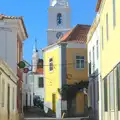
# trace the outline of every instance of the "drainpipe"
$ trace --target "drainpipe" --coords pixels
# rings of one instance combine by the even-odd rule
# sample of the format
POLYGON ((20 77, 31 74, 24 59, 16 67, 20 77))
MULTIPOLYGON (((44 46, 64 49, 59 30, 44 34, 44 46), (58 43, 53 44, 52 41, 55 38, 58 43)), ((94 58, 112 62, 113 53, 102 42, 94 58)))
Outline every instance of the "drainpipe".
MULTIPOLYGON (((59 43, 60 46, 60 60, 61 62, 60 63, 61 65, 60 65, 60 75, 61 77, 60 77, 60 90, 64 84, 66 84, 66 45, 67 45, 67 43, 59 43)), ((61 111, 58 110, 60 112, 60 115, 58 114, 58 117, 60 117, 61 118, 62 117, 62 113, 63 113, 63 108, 62 108, 62 100, 60 100, 61 111)), ((59 108, 58 108, 59 109, 59 108)), ((56 115, 57 115, 57 114, 56 115)), ((57 116, 56 116, 57 117, 57 116)))

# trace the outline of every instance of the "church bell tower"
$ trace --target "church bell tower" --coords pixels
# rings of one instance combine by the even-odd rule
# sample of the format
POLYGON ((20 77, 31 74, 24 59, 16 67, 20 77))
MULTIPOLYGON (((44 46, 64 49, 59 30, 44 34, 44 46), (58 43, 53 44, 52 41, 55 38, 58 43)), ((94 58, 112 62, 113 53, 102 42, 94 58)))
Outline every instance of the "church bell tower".
POLYGON ((71 14, 68 0, 50 0, 50 6, 48 10, 48 26, 47 35, 48 45, 49 45, 54 43, 62 37, 65 33, 71 29, 70 22, 71 22, 70 19, 71 21, 70 16, 71 14))

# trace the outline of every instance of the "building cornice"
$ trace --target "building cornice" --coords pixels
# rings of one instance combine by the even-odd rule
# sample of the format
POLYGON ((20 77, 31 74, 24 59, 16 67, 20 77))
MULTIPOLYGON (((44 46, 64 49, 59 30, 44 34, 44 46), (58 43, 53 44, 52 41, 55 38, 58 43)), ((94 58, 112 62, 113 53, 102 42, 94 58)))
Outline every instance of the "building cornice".
POLYGON ((72 29, 70 28, 66 29, 48 29, 47 32, 50 31, 55 32, 59 32, 68 31, 72 29))
POLYGON ((87 36, 87 45, 88 43, 91 39, 100 21, 100 18, 98 14, 96 17, 97 18, 95 18, 93 23, 91 27, 87 36))
POLYGON ((44 52, 49 49, 59 44, 55 43, 53 44, 52 44, 42 49, 43 53, 44 52))
POLYGON ((106 0, 102 0, 99 6, 99 10, 97 11, 100 13, 100 17, 103 10, 106 0))
POLYGON ((12 20, 18 20, 20 27, 21 25, 22 33, 24 33, 24 35, 27 39, 28 37, 27 30, 26 29, 23 18, 22 16, 17 17, 15 16, 7 16, 3 14, 0 14, 0 20, 7 20, 5 19, 9 20, 7 19, 12 20))
POLYGON ((19 78, 17 76, 9 66, 1 57, 0 59, 0 68, 8 75, 9 75, 12 80, 13 80, 16 84, 19 78))
POLYGON ((19 19, 18 20, 18 24, 17 22, 18 26, 18 33, 20 37, 21 35, 22 40, 24 40, 28 38, 28 37, 24 23, 22 19, 23 18, 19 19))

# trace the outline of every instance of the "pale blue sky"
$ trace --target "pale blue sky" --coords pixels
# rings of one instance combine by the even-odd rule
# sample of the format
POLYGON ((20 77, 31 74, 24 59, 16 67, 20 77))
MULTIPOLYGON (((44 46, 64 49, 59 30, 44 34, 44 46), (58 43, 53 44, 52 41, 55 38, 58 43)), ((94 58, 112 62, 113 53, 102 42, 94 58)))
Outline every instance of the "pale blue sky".
MULTIPOLYGON (((0 3, 0 13, 2 14, 18 16, 24 16, 24 20, 27 30, 29 37, 25 42, 24 47, 24 59, 28 61, 29 62, 31 62, 32 51, 35 39, 35 37, 37 38, 38 42, 38 49, 41 48, 45 48, 43 47, 47 46, 47 31, 46 33, 48 22, 48 13, 49 1, 51 0, 1 0, 0 3)), ((70 1, 71 13, 71 26, 75 26, 77 24, 92 24, 94 18, 96 13, 95 14, 95 9, 97 0, 68 0, 70 1)))

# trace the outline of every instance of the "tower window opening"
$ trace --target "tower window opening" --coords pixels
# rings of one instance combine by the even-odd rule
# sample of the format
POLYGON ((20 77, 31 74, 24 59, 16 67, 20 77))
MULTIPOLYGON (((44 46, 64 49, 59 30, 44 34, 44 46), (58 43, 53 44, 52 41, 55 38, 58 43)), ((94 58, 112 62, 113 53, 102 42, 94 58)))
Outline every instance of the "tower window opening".
POLYGON ((62 15, 63 14, 59 13, 57 15, 57 25, 61 25, 62 23, 62 15))

